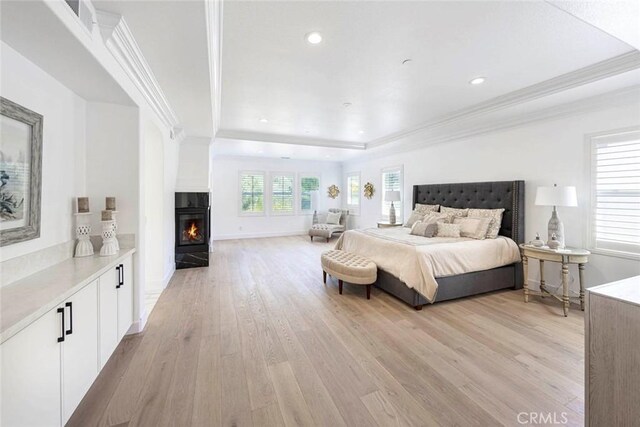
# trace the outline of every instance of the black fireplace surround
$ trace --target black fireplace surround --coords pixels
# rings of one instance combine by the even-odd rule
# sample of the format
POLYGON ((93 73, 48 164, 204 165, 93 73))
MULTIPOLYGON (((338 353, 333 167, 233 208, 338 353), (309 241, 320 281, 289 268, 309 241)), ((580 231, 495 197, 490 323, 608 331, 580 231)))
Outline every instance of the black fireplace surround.
POLYGON ((196 267, 205 267, 209 265, 210 216, 210 210, 209 193, 185 192, 180 192, 175 194, 175 227, 176 231, 175 242, 175 255, 176 269, 180 269, 196 267))

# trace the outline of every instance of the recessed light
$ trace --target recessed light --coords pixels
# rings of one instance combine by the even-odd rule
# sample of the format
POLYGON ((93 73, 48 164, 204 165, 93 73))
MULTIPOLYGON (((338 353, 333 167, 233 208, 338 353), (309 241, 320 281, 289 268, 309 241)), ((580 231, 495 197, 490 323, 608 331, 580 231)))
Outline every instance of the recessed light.
POLYGON ((472 85, 478 85, 484 83, 486 79, 485 77, 477 77, 473 79, 468 82, 472 85))
POLYGON ((322 39, 322 35, 318 32, 310 32, 305 35, 305 39, 306 39, 308 43, 315 45, 321 43, 322 39))
POLYGON ((359 129, 358 134, 364 134, 364 130, 360 130, 359 129))
POLYGON ((262 123, 268 123, 268 120, 265 118, 261 118, 259 121, 262 123))
POLYGON ((332 156, 329 155, 325 155, 325 158, 329 158, 332 156))
POLYGON ((343 107, 346 108, 350 108, 348 107, 352 106, 352 103, 348 102, 344 102, 346 103, 343 103, 343 107))
POLYGON ((281 159, 287 160, 291 158, 288 156, 281 156, 281 159))

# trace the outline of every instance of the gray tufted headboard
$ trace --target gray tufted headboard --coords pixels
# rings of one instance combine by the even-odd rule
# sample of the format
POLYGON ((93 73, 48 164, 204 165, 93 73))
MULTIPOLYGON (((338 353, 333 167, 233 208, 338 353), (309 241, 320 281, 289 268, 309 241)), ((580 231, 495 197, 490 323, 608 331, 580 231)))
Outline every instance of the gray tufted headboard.
POLYGON ((442 184, 413 185, 413 200, 412 209, 416 203, 425 204, 439 204, 443 206, 456 208, 505 209, 499 234, 511 238, 517 243, 524 243, 524 181, 498 181, 494 182, 460 183, 442 184))

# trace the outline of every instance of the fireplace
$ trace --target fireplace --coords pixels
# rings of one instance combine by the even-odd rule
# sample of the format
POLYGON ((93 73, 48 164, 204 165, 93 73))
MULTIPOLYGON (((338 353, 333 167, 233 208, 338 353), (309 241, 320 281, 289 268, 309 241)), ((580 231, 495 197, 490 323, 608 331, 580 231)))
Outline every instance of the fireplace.
POLYGON ((209 260, 210 216, 209 193, 188 193, 182 192, 175 195, 175 225, 176 229, 175 248, 175 253, 176 269, 209 266, 209 260))

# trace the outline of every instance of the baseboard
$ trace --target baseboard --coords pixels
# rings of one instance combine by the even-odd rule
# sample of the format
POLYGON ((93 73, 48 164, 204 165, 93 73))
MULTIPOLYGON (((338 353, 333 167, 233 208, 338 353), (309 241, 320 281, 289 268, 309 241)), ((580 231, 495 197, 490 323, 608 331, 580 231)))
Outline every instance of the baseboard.
POLYGON ((247 239, 260 238, 279 237, 283 237, 304 235, 308 235, 308 229, 303 230, 280 232, 247 233, 229 234, 214 235, 212 240, 224 240, 247 239))

